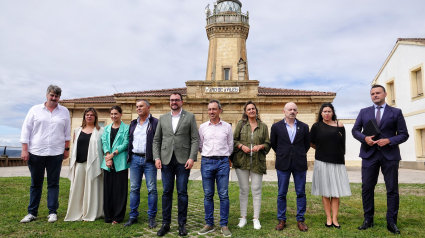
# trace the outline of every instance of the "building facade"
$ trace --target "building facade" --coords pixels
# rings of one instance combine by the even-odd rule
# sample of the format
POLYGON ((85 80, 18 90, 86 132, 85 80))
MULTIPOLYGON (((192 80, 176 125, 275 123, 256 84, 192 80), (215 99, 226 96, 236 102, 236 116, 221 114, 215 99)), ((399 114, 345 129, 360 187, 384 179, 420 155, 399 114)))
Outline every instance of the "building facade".
MULTIPOLYGON (((183 109, 194 113, 198 126, 209 119, 207 111, 208 102, 212 99, 217 99, 221 102, 223 109, 221 116, 222 120, 232 124, 234 130, 237 123, 242 117, 243 107, 246 102, 251 100, 257 104, 262 121, 266 123, 270 129, 273 123, 283 119, 283 107, 288 102, 295 102, 298 106, 299 113, 297 118, 311 126, 315 121, 321 104, 334 101, 336 93, 275 88, 259 87, 260 81, 249 79, 246 43, 249 32, 249 13, 242 13, 242 3, 237 0, 218 0, 215 4, 213 10, 206 9, 206 32, 210 43, 206 71, 206 76, 204 80, 185 81, 186 87, 178 88, 146 91, 122 93, 107 96, 60 100, 61 104, 69 109, 71 116, 72 129, 79 127, 82 121, 84 108, 93 107, 99 111, 99 119, 102 125, 106 125, 112 123, 109 117, 109 108, 114 105, 120 105, 123 110, 123 122, 128 124, 138 117, 135 106, 136 100, 145 99, 151 103, 151 112, 154 117, 170 112, 169 97, 172 92, 180 92, 183 96, 183 109)), ((267 165, 269 169, 274 169, 275 154, 272 150, 267 157, 267 165)), ((308 153, 308 160, 311 168, 314 160, 314 149, 308 153)), ((200 168, 200 154, 194 168, 200 168)))

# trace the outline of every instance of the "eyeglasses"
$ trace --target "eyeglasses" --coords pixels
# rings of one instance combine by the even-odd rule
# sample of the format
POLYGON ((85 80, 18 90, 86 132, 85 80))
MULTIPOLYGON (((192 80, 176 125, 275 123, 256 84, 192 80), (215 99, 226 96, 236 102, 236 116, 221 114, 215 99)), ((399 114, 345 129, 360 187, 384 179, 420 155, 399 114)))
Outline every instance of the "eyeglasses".
POLYGON ((170 102, 179 102, 183 100, 180 99, 170 99, 170 102))

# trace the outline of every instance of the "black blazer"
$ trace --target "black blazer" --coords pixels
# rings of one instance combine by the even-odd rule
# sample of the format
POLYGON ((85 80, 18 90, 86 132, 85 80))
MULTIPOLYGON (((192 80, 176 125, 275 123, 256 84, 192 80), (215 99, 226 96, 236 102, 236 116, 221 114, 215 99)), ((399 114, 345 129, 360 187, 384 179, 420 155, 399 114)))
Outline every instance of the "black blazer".
POLYGON ((305 171, 308 169, 307 160, 307 153, 310 147, 310 140, 309 129, 308 125, 296 119, 297 121, 297 129, 293 144, 291 143, 286 126, 284 119, 278 122, 273 124, 271 128, 271 134, 270 139, 272 148, 276 154, 275 168, 278 170, 288 170, 292 163, 297 171, 305 171))

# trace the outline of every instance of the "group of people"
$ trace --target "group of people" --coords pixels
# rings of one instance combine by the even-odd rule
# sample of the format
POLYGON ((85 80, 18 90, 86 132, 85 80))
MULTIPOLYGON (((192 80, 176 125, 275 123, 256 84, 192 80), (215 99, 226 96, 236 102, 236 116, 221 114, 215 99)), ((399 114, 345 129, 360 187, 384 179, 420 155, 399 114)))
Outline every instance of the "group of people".
MULTIPOLYGON (((297 119, 298 109, 296 103, 290 102, 283 107, 284 118, 271 126, 270 135, 267 125, 261 121, 257 105, 250 100, 245 104, 241 119, 232 132, 232 125, 221 119, 222 108, 219 100, 211 100, 208 105, 209 120, 198 127, 194 114, 183 109, 183 96, 179 93, 171 93, 170 98, 171 112, 161 115, 158 120, 150 114, 150 103, 144 99, 136 101, 137 118, 127 125, 121 121, 122 109, 118 106, 111 107, 109 111, 112 123, 104 128, 99 127, 97 110, 89 107, 84 111, 82 125, 75 130, 71 139, 71 124, 68 109, 58 104, 62 90, 56 86, 50 85, 47 90, 47 101, 31 108, 22 126, 22 160, 27 161, 31 176, 30 199, 27 216, 20 223, 30 222, 37 217, 45 171, 47 172, 48 193, 47 200, 49 212, 48 223, 57 221, 59 182, 62 160, 69 157, 69 141, 74 140, 70 160, 69 178, 71 182, 66 221, 92 221, 103 217, 106 223, 118 224, 124 220, 127 205, 128 187, 128 169, 130 169, 130 218, 123 226, 128 227, 138 222, 141 184, 144 174, 148 193, 148 212, 149 228, 156 228, 157 200, 157 170, 161 169, 163 186, 162 203, 162 225, 156 235, 164 236, 170 229, 174 183, 177 188, 178 228, 180 237, 187 235, 188 183, 190 171, 197 159, 198 150, 202 155, 201 170, 204 194, 205 226, 197 233, 203 235, 215 231, 214 216, 214 203, 215 185, 220 201, 220 224, 222 235, 229 238, 232 234, 228 227, 229 205, 228 189, 230 168, 235 168, 239 184, 240 215, 238 227, 243 228, 247 223, 247 210, 250 180, 253 203, 253 229, 261 229, 260 218, 263 174, 267 172, 266 156, 272 148, 276 154, 275 166, 278 179, 277 212, 278 223, 275 230, 283 230, 286 226, 287 194, 291 173, 294 180, 297 204, 296 224, 300 231, 308 231, 304 216, 307 204, 305 190, 307 166, 307 153, 311 146, 316 150, 311 194, 321 196, 326 216, 325 227, 342 228, 337 219, 341 196, 350 196, 351 192, 345 165, 345 146, 346 132, 343 124, 338 121, 332 103, 323 103, 318 114, 317 121, 311 127, 297 119)), ((384 176, 388 197, 387 228, 394 233, 400 233, 396 225, 399 204, 398 185, 398 163, 401 158, 398 146, 409 138, 401 110, 391 107, 385 103, 386 92, 384 86, 374 85, 370 94, 374 105, 361 110, 352 131, 353 136, 361 142, 362 172, 362 192, 364 215, 364 222, 358 229, 363 230, 373 227, 374 203, 374 191, 380 167, 384 176), (382 132, 378 135, 366 135, 361 132, 370 120, 374 120, 382 132)))

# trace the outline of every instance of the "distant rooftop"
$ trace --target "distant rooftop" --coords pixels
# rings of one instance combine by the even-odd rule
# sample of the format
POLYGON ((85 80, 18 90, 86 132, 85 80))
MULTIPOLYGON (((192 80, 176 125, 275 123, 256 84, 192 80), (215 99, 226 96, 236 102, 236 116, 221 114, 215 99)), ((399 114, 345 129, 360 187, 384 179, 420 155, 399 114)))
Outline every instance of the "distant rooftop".
MULTIPOLYGON (((93 97, 70 99, 61 100, 60 103, 75 103, 79 104, 92 103, 115 103, 115 97, 165 97, 169 95, 174 92, 179 92, 185 97, 187 93, 187 87, 177 88, 157 90, 141 91, 134 92, 118 93, 114 95, 93 97)), ((336 96, 336 93, 330 92, 308 91, 303 90, 283 89, 278 88, 258 87, 258 96, 336 96)))

